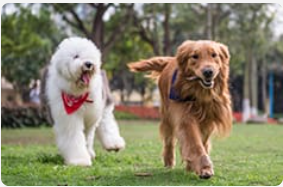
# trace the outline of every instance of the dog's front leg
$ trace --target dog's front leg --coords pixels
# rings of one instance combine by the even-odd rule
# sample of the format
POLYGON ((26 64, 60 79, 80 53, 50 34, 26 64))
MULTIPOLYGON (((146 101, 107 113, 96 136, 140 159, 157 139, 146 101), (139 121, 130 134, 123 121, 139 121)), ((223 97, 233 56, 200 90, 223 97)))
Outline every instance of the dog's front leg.
POLYGON ((92 159, 93 157, 93 160, 96 156, 94 149, 94 144, 95 132, 98 125, 99 124, 95 124, 90 127, 86 128, 86 133, 85 131, 87 143, 87 149, 92 159))
POLYGON ((84 127, 82 119, 74 118, 67 116, 66 118, 62 118, 62 116, 60 119, 56 118, 54 119, 58 119, 55 122, 54 129, 56 137, 56 139, 59 150, 64 158, 66 164, 68 165, 72 165, 89 166, 92 164, 90 155, 89 154, 87 150, 85 136, 83 130, 84 132, 84 127))
POLYGON ((185 121, 188 123, 182 123, 179 127, 178 131, 179 135, 178 135, 181 148, 181 154, 184 161, 186 161, 187 166, 187 170, 193 170, 198 175, 202 178, 206 179, 211 177, 214 174, 213 167, 212 163, 207 153, 202 141, 201 134, 199 127, 199 126, 194 119, 190 119, 185 121))

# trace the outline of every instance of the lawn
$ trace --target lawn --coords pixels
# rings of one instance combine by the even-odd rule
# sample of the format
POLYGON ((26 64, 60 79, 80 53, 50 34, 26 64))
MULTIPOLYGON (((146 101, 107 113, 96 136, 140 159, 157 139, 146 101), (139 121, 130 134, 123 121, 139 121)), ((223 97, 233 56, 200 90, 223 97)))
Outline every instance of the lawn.
POLYGON ((283 179, 283 126, 267 125, 235 125, 232 133, 230 137, 226 139, 215 139, 213 142, 213 148, 211 156, 214 162, 215 172, 215 176, 208 180, 201 180, 195 174, 185 172, 184 167, 180 159, 178 150, 177 163, 175 169, 164 169, 161 159, 161 143, 158 136, 158 129, 157 122, 127 121, 120 121, 121 131, 126 140, 127 144, 126 149, 121 152, 115 153, 109 153, 103 150, 100 145, 96 142, 96 149, 97 157, 92 166, 88 167, 64 166, 62 158, 58 155, 56 147, 54 143, 54 137, 51 128, 6 130, 5 128, 1 130, 1 180, 6 185, 20 186, 63 185, 85 185, 89 186, 98 185, 114 185, 135 186, 140 185, 144 186, 151 185, 180 185, 185 186, 196 185, 200 186, 215 185, 221 186, 222 185, 279 185, 283 179))

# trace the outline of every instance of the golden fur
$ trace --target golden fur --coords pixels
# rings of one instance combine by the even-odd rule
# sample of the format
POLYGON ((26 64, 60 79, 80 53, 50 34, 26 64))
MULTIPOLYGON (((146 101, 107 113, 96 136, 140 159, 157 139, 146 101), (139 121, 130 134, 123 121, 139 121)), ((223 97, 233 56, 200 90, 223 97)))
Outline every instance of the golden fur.
POLYGON ((230 57, 228 49, 225 45, 212 41, 185 41, 182 45, 178 47, 176 57, 155 57, 150 59, 128 64, 131 71, 150 71, 153 78, 158 78, 158 84, 161 96, 161 117, 160 132, 163 142, 163 157, 165 166, 170 168, 174 166, 175 162, 175 152, 174 150, 177 139, 180 145, 181 155, 186 165, 187 170, 196 172, 202 178, 209 178, 214 174, 212 162, 209 157, 210 142, 210 138, 213 132, 217 132, 221 135, 225 135, 229 134, 232 124, 232 115, 230 95, 228 87, 229 67, 229 63, 230 57), (209 89, 202 85, 204 78, 203 73, 203 69, 208 67, 213 70, 212 85, 209 89), (186 98, 189 96, 195 99, 194 101, 179 102, 169 99, 170 87, 174 88, 181 98, 186 98), (178 72, 175 84, 171 85, 173 75, 176 69, 178 72), (192 77, 197 80, 190 79, 192 77))

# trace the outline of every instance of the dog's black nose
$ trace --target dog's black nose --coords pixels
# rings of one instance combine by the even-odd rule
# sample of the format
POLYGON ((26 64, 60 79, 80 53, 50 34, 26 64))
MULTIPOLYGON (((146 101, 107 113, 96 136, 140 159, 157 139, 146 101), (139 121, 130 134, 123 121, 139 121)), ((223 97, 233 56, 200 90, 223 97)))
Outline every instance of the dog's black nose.
POLYGON ((91 62, 87 61, 84 63, 84 65, 87 69, 91 69, 93 66, 93 64, 91 62))
POLYGON ((204 77, 207 78, 212 78, 213 74, 213 70, 209 68, 205 68, 202 72, 204 77))

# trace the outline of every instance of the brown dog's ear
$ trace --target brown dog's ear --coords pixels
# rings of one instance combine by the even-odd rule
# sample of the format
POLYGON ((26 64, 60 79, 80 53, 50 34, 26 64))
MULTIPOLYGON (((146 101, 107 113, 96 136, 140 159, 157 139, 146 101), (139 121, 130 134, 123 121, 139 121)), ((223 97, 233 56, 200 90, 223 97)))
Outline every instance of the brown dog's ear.
POLYGON ((230 59, 230 54, 227 46, 221 43, 218 43, 220 50, 221 55, 220 53, 220 55, 223 60, 227 60, 228 64, 230 59))
POLYGON ((189 56, 191 49, 192 51, 192 46, 193 46, 195 42, 190 40, 188 40, 184 42, 178 47, 176 55, 177 61, 179 65, 181 65, 185 64, 186 61, 187 63, 189 56))

